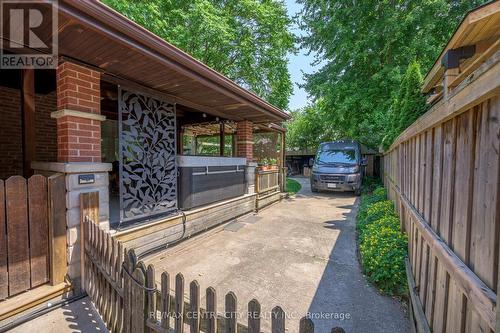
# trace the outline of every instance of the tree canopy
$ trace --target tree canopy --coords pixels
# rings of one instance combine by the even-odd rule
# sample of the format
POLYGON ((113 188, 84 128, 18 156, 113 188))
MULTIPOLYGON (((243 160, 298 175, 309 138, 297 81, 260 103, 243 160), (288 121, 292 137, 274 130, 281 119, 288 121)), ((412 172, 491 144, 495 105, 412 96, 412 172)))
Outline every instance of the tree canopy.
MULTIPOLYGON (((398 0, 390 1, 326 0, 297 0, 304 5, 301 14, 301 27, 308 33, 301 40, 302 46, 317 54, 317 62, 323 66, 316 72, 306 76, 305 88, 314 99, 321 102, 313 107, 321 116, 322 121, 317 126, 330 128, 330 133, 334 133, 336 137, 351 137, 373 147, 379 146, 389 130, 391 130, 390 111, 395 99, 401 90, 402 79, 409 64, 415 61, 420 64, 424 73, 428 71, 466 12, 484 1, 468 0, 398 0)), ((413 66, 412 71, 416 71, 418 66, 413 66)), ((412 87, 413 91, 420 87, 412 87)), ((401 100, 396 103, 405 103, 401 100)))
POLYGON ((127 17, 216 70, 280 108, 286 109, 293 89, 287 66, 287 53, 294 50, 295 37, 291 32, 292 20, 288 17, 284 3, 280 0, 142 0, 135 1, 122 0, 104 0, 104 2, 127 17))
POLYGON ((286 143, 289 149, 301 149, 316 148, 321 142, 331 140, 337 137, 337 133, 332 133, 332 127, 321 119, 325 116, 321 113, 321 108, 317 107, 317 105, 310 105, 300 109, 291 111, 291 120, 286 123, 285 125, 287 129, 286 139, 286 143))
POLYGON ((383 148, 388 148, 392 142, 396 139, 399 134, 410 125, 421 115, 426 111, 426 104, 425 99, 420 90, 423 82, 423 78, 421 74, 419 62, 413 61, 408 67, 402 79, 398 95, 393 100, 388 116, 388 128, 382 142, 383 148))

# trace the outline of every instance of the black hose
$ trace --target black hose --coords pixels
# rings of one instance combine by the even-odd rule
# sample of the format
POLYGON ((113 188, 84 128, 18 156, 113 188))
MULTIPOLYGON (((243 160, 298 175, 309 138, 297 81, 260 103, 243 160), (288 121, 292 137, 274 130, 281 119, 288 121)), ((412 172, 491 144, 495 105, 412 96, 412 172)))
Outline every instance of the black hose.
POLYGON ((166 250, 169 246, 174 245, 178 243, 184 239, 186 231, 186 220, 187 220, 185 212, 181 210, 177 210, 182 216, 182 220, 183 230, 181 236, 177 239, 173 241, 162 244, 147 250, 141 253, 137 256, 137 259, 141 259, 149 255, 157 252, 162 250, 166 250))
POLYGON ((5 325, 0 327, 0 333, 6 332, 26 322, 34 319, 40 316, 58 308, 69 304, 75 301, 77 301, 87 296, 86 292, 66 299, 62 299, 53 303, 49 306, 36 310, 20 317, 5 325))

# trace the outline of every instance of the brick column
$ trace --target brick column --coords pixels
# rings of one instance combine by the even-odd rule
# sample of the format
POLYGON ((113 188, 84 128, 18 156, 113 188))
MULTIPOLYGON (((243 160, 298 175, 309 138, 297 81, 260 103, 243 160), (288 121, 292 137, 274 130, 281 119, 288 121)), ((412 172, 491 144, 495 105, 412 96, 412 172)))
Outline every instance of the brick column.
POLYGON ((237 123, 237 133, 236 131, 237 140, 236 155, 239 157, 244 157, 247 159, 247 163, 253 161, 253 122, 244 120, 246 121, 241 121, 237 123))
POLYGON ((101 227, 105 228, 109 227, 109 195, 108 190, 109 180, 108 173, 112 168, 111 164, 101 163, 101 123, 106 118, 100 114, 100 72, 69 62, 60 63, 57 69, 57 111, 52 112, 51 117, 57 120, 58 163, 35 163, 33 168, 41 172, 59 172, 65 174, 66 192, 67 253, 68 275, 72 282, 75 292, 81 284, 82 250, 81 243, 80 192, 99 191, 99 222, 101 227), (80 175, 84 175, 93 179, 88 183, 80 182, 80 175))
POLYGON ((64 62, 59 65, 57 69, 57 111, 52 113, 52 117, 57 119, 58 157, 59 162, 101 162, 101 122, 106 118, 100 115, 100 73, 85 67, 68 62, 64 62))

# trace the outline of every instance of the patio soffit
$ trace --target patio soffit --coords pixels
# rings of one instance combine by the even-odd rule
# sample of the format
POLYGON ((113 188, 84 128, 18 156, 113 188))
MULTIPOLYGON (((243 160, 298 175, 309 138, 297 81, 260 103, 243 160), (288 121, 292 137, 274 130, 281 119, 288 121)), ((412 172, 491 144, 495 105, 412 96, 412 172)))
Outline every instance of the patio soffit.
MULTIPOLYGON (((59 0, 59 27, 58 38, 59 56, 99 70, 103 73, 102 78, 137 89, 145 88, 162 94, 171 101, 217 116, 232 120, 248 120, 258 123, 281 122, 289 118, 288 114, 265 101, 187 54, 98 1, 79 1, 59 0)), ((51 28, 46 26, 45 35, 50 36, 51 28)))

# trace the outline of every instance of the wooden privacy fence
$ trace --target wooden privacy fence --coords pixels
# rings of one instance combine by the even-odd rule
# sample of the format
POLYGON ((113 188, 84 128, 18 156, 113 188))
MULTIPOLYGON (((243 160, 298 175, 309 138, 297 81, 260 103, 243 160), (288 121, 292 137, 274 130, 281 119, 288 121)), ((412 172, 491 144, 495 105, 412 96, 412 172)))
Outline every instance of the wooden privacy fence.
POLYGON ((498 90, 499 61, 485 64, 488 68, 480 68, 485 74, 477 74, 453 90, 449 98, 439 103, 403 133, 384 156, 384 182, 401 218, 403 229, 408 233, 409 261, 408 271, 410 282, 414 317, 419 331, 448 332, 491 332, 496 330, 497 308, 500 220, 499 195, 500 101, 498 90))
POLYGON ((279 179, 280 179, 280 169, 264 170, 257 168, 256 171, 256 177, 255 181, 256 187, 256 193, 260 194, 271 191, 279 189, 280 183, 279 179))
MULTIPOLYGON (((220 332, 231 333, 242 332, 261 333, 261 323, 264 317, 260 304, 255 298, 249 302, 243 319, 238 312, 238 301, 236 295, 231 292, 227 293, 223 300, 225 306, 223 314, 218 312, 218 297, 213 287, 206 288, 206 303, 204 308, 200 302, 200 287, 197 281, 193 281, 187 286, 181 273, 175 275, 175 284, 171 285, 170 275, 166 272, 161 273, 160 287, 156 285, 155 270, 153 264, 146 267, 144 263, 138 260, 134 251, 124 249, 122 244, 92 221, 91 216, 97 217, 95 208, 82 210, 82 224, 85 259, 84 264, 84 287, 97 310, 111 332, 138 333, 144 332, 177 333, 188 331, 194 333, 202 331, 212 333, 220 332), (188 289, 190 294, 187 301, 185 295, 188 289)), ((271 312, 271 329, 273 333, 283 333, 287 332, 285 311, 277 305, 271 312)), ((302 333, 314 333, 314 325, 311 319, 305 317, 300 320, 298 331, 302 333)), ((97 192, 81 194, 81 202, 93 202, 89 195, 97 195, 97 192)))
MULTIPOLYGON (((51 271, 57 270, 59 262, 51 259, 50 249, 55 244, 50 244, 54 239, 53 235, 54 217, 58 218, 59 207, 49 204, 54 200, 48 200, 58 194, 57 190, 60 179, 56 177, 47 178, 41 175, 34 175, 27 180, 20 176, 13 176, 4 181, 0 180, 0 300, 4 299, 49 282, 51 275, 59 277, 58 272, 51 274, 51 271)), ((59 257, 66 265, 65 255, 59 257)), ((64 248, 66 244, 66 238, 64 229, 64 248)), ((54 250, 59 249, 56 245, 54 250)))

